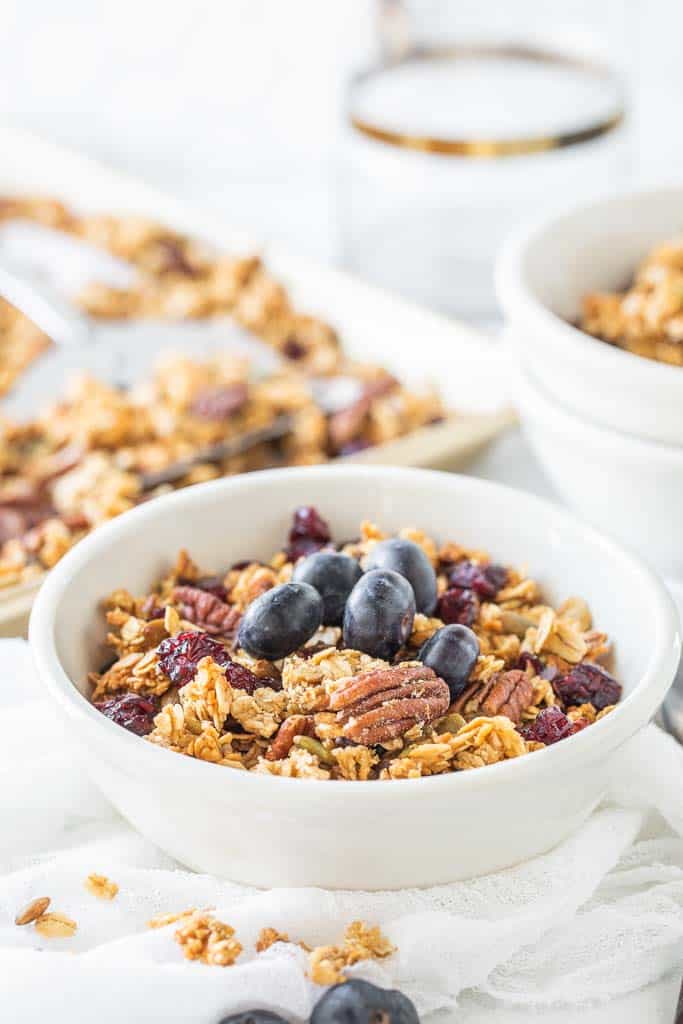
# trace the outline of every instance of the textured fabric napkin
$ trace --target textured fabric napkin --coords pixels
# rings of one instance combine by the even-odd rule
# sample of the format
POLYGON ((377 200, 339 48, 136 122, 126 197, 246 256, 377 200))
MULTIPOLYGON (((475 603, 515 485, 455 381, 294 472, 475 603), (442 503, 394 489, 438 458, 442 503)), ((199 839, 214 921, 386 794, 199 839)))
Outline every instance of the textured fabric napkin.
POLYGON ((397 985, 414 999, 421 1015, 456 1006, 461 993, 488 1006, 538 1008, 611 998, 647 985, 683 963, 683 750, 652 725, 619 752, 618 787, 579 832, 548 854, 495 875, 427 890, 366 894, 284 889, 262 892, 184 871, 124 823, 88 781, 33 674, 27 648, 20 640, 0 643, 0 713, 3 726, 0 759, 0 1017, 16 1024, 43 1024, 46 1019, 118 1024, 123 1020, 157 1020, 172 1024, 215 1024, 224 1013, 256 1004, 285 1013, 293 1020, 305 1019, 319 991, 305 977, 305 957, 298 948, 279 944, 256 956, 253 947, 259 929, 269 925, 312 944, 338 941, 347 923, 356 918, 379 924, 400 950, 392 959, 351 969, 383 985, 397 985), (216 917, 233 925, 245 950, 235 967, 221 968, 186 961, 173 935, 177 925, 150 931, 145 923, 156 913, 180 911, 190 907, 215 907, 216 917), (79 926, 72 938, 44 938, 32 926, 16 927, 15 913, 37 896, 51 896, 51 910, 66 912, 79 926), (113 901, 98 900, 83 885, 93 871, 116 881, 120 891, 113 901))

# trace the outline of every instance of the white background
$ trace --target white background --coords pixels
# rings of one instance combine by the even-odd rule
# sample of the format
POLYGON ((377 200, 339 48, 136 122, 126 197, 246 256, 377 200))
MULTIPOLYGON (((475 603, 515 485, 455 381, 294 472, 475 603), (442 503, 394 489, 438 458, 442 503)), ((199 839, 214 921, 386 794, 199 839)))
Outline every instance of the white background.
MULTIPOLYGON (((50 138, 77 146, 150 180, 227 211, 238 226, 287 238, 310 253, 332 261, 336 255, 333 172, 344 79, 350 68, 364 62, 372 47, 373 5, 369 0, 135 0, 0 0, 0 110, 50 138)), ((683 4, 678 0, 609 0, 622 8, 632 36, 631 83, 635 98, 640 175, 648 179, 672 178, 683 173, 683 4)), ((491 9, 516 3, 520 0, 484 0, 491 9)), ((545 0, 546 8, 566 9, 567 0, 545 0)), ((441 0, 443 6, 457 8, 466 0, 441 0)), ((413 0, 414 6, 434 7, 434 0, 413 0)), ((594 0, 595 8, 609 1, 594 0)))

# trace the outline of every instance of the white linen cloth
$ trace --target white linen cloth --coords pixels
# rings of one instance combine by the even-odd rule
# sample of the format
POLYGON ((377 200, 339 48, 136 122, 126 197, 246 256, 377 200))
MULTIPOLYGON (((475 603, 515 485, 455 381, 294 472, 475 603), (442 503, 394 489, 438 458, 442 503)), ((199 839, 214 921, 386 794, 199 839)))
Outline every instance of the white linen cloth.
POLYGON ((1 641, 0 646, 0 712, 3 728, 0 764, 0 1019, 16 1024, 66 1020, 77 1022, 163 1021, 167 1024, 215 1024, 223 1014, 256 1005, 278 1011, 295 1021, 305 1019, 320 992, 305 979, 305 957, 297 947, 278 945, 257 956, 252 948, 260 928, 270 925, 313 944, 338 941, 347 923, 356 918, 379 924, 400 950, 390 961, 356 967, 351 972, 401 989, 413 998, 422 1016, 439 1009, 453 1009, 463 994, 468 1005, 546 1010, 553 1006, 611 999, 655 981, 683 964, 683 751, 653 724, 619 752, 619 786, 578 832, 548 854, 495 875, 427 890, 367 894, 284 889, 261 892, 183 870, 129 827, 89 783, 34 676, 27 647, 22 641, 1 641), (245 950, 236 966, 220 969, 186 961, 173 937, 176 926, 150 931, 145 924, 156 913, 194 907, 215 907, 216 916, 234 926, 245 950), (32 925, 21 928, 13 924, 16 912, 37 896, 51 896, 51 909, 67 913, 79 926, 72 939, 44 939, 32 925), (114 901, 97 900, 83 885, 91 872, 105 874, 121 887, 114 901))

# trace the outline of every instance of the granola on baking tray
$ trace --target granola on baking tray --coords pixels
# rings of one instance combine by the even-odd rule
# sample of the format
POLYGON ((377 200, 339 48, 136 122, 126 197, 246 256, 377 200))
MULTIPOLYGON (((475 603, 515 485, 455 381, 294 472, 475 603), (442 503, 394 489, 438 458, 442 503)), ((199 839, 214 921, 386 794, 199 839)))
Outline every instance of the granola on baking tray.
MULTIPOLYGON (((170 488, 168 484, 146 491, 143 477, 210 445, 271 424, 282 412, 293 416, 293 429, 283 440, 260 443, 245 453, 216 463, 199 463, 174 486, 185 486, 223 475, 275 466, 313 464, 373 447, 443 419, 445 410, 435 391, 408 391, 382 367, 355 363, 346 357, 334 329, 321 320, 296 312, 282 286, 272 278, 258 257, 239 258, 216 255, 192 240, 142 218, 74 214, 57 201, 45 199, 0 199, 0 221, 24 217, 84 238, 129 261, 140 273, 137 281, 128 291, 92 284, 78 299, 91 315, 109 318, 155 317, 196 318, 228 313, 282 356, 281 368, 267 376, 250 375, 247 361, 230 353, 203 360, 170 355, 160 361, 153 378, 126 392, 85 375, 74 380, 62 400, 27 423, 0 422, 0 588, 29 581, 54 565, 78 539, 102 522, 170 488)), ((10 387, 17 374, 50 343, 22 314, 0 300, 0 395, 10 387)))
POLYGON ((677 239, 655 248, 640 265, 630 286, 623 292, 591 293, 584 297, 582 313, 579 323, 581 329, 602 340, 640 356, 678 366, 683 366, 683 239, 677 239))
POLYGON ((389 537, 371 522, 362 522, 358 538, 336 546, 326 521, 313 506, 297 508, 286 542, 268 563, 245 559, 218 575, 205 575, 185 551, 150 593, 137 597, 122 589, 110 595, 104 604, 114 658, 90 677, 92 703, 111 720, 155 745, 218 765, 284 777, 350 781, 408 779, 476 768, 524 755, 573 735, 608 714, 621 698, 621 687, 603 664, 611 651, 607 635, 594 628, 586 601, 573 596, 556 608, 545 602, 539 585, 519 570, 492 562, 485 552, 437 540, 412 527, 389 537))

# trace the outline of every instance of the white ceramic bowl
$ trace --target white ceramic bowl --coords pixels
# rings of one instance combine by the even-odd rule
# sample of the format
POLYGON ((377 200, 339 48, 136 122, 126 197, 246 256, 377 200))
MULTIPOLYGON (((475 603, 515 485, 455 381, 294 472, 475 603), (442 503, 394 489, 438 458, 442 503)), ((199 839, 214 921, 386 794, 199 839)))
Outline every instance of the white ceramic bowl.
POLYGON ((662 585, 637 560, 557 507, 526 494, 470 478, 420 470, 350 467, 319 467, 255 473, 188 489, 145 505, 94 532, 60 562, 41 589, 31 616, 30 640, 39 674, 84 759, 84 766, 115 806, 146 836, 187 866, 257 886, 308 886, 373 889, 431 885, 500 869, 550 848, 577 827, 597 804, 608 785, 611 754, 652 717, 672 680, 680 652, 676 610, 662 585), (140 593, 165 570, 183 544, 209 572, 246 556, 266 556, 281 545, 295 505, 312 502, 330 519, 336 538, 354 536, 362 518, 371 518, 389 530, 415 523, 434 535, 489 549, 495 558, 528 565, 555 601, 577 592, 590 600, 597 622, 615 638, 618 671, 626 696, 613 715, 556 746, 516 760, 460 774, 393 782, 330 782, 277 778, 221 768, 154 747, 104 718, 84 699, 86 673, 100 662, 105 628, 97 606, 102 597, 120 584, 140 593))
POLYGON ((526 363, 548 394, 590 421, 643 438, 683 446, 683 368, 665 365, 624 351, 591 337, 570 324, 580 313, 582 296, 591 291, 624 289, 638 264, 654 246, 681 233, 683 226, 683 186, 627 194, 590 203, 537 224, 512 237, 501 251, 496 272, 498 298, 526 363))
POLYGON ((520 360, 515 377, 515 392, 524 430, 546 473, 563 499, 590 522, 637 552, 662 575, 676 579, 683 579, 683 546, 681 542, 681 510, 683 506, 683 448, 635 438, 588 422, 547 395, 529 369, 522 366, 520 360))

